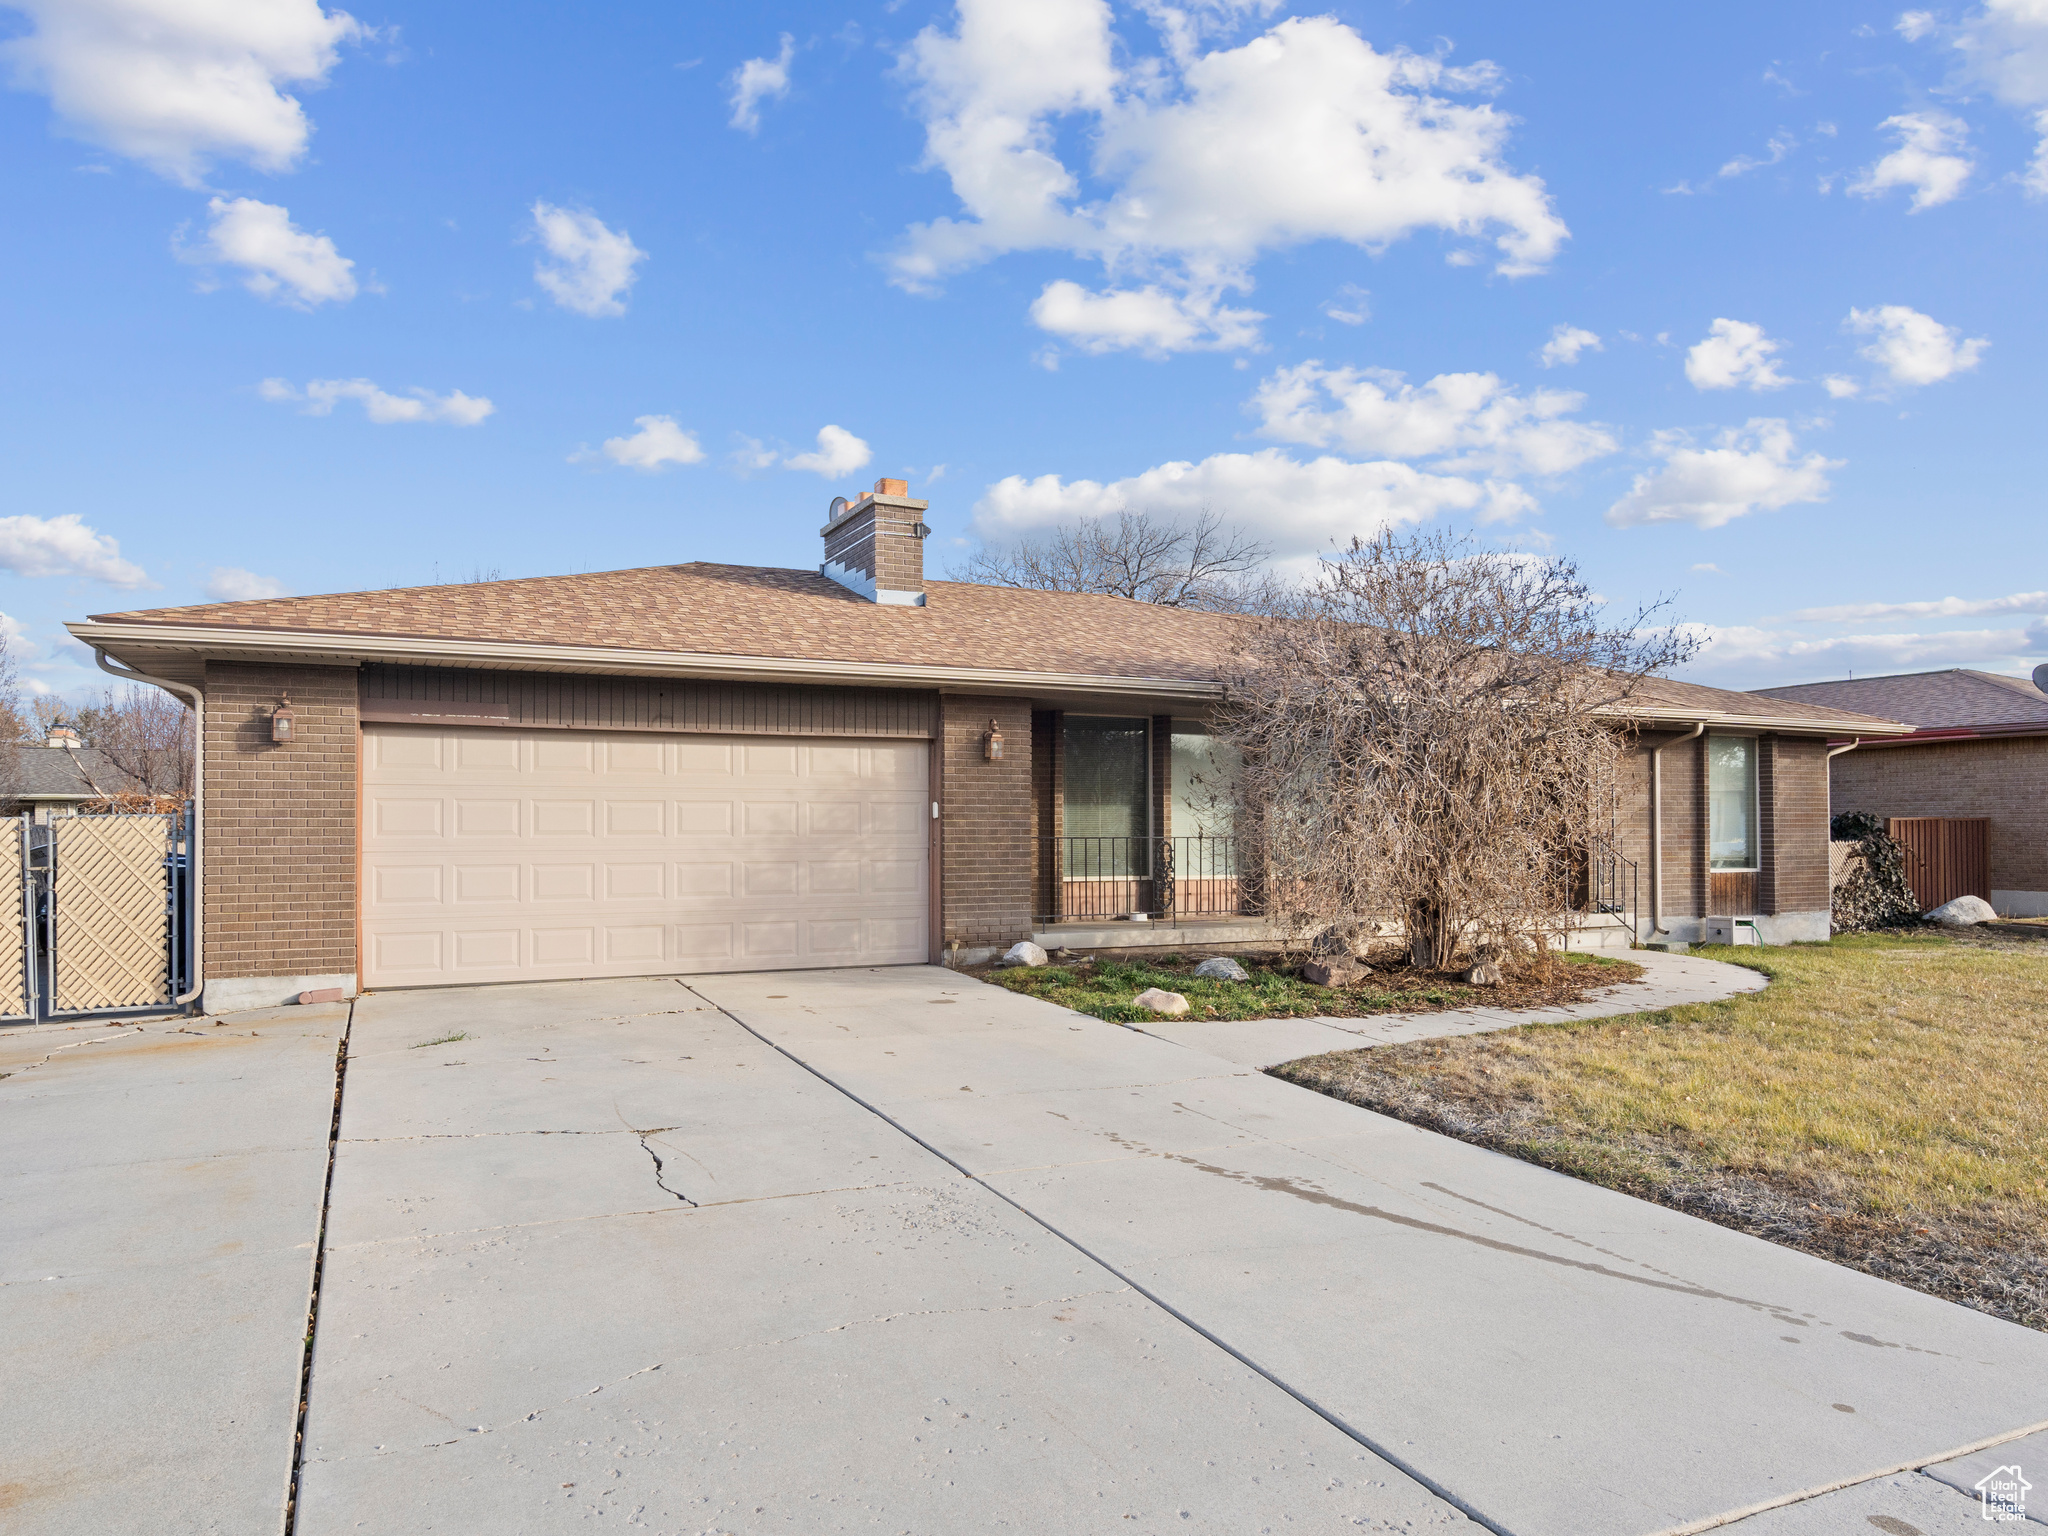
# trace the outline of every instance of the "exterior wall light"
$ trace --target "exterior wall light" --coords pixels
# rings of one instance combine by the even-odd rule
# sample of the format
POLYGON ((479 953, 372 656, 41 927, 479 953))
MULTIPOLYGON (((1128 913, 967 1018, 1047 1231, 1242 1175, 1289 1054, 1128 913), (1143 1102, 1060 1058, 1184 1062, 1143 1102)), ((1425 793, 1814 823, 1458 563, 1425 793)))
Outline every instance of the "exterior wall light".
POLYGON ((1003 738, 997 721, 991 718, 990 726, 983 739, 984 753, 985 760, 993 762, 1003 760, 1003 738))
POLYGON ((295 718, 295 713, 290 705, 288 695, 281 695, 281 703, 273 712, 271 718, 271 737, 274 744, 288 744, 293 738, 295 718))

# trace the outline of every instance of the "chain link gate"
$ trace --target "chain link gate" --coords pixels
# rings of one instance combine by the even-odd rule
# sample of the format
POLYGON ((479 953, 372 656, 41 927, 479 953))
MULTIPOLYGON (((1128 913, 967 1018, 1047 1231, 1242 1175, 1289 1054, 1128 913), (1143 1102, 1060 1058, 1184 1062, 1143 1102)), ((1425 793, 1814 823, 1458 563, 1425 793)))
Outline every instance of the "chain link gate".
POLYGON ((194 964, 191 941, 191 807, 175 813, 64 816, 38 826, 25 817, 0 823, 0 909, 20 914, 14 923, 0 914, 0 1022, 167 1009, 189 986, 194 964))

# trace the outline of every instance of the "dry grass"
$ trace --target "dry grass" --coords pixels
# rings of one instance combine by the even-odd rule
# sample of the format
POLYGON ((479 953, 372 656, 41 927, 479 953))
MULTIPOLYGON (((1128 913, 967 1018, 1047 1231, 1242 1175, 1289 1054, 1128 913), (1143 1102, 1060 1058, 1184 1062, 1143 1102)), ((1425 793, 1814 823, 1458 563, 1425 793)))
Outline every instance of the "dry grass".
POLYGON ((1830 944, 1704 952, 1763 970, 1774 984, 1764 993, 1609 1022, 1551 1026, 1312 1058, 1274 1070, 1287 1078, 1415 1121, 2043 1326, 2048 1324, 2040 1277, 2048 1260, 2048 945, 1960 943, 1935 935, 1842 936, 1830 944))

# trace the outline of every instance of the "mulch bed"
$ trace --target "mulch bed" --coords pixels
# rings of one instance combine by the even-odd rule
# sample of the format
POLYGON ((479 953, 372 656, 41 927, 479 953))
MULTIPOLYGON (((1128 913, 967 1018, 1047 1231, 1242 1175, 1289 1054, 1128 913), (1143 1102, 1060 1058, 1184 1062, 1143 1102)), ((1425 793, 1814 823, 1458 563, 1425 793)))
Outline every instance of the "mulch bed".
MULTIPOLYGON (((1372 974, 1353 987, 1318 987, 1298 979, 1300 959, 1277 953, 1236 953, 1231 955, 1253 975, 1249 985, 1196 980, 1190 973, 1213 952, 1192 948, 1185 952, 1058 952, 1053 965, 1042 968, 1002 968, 991 963, 965 969, 966 974, 1104 1017, 1121 1018, 1128 1009, 1090 1006, 1113 992, 1126 998, 1150 985, 1185 994, 1193 1006, 1191 1016, 1364 1018, 1393 1013, 1421 1013, 1479 1007, 1513 1009, 1571 1006, 1591 1000, 1606 989, 1642 977, 1644 968, 1629 961, 1584 956, 1531 958, 1508 970, 1499 984, 1483 986, 1460 981, 1458 973, 1421 970, 1404 963, 1374 963, 1372 974)), ((1150 1017, 1139 1009, 1132 1017, 1150 1017)))
POLYGON ((1446 1047, 1436 1041, 1307 1058, 1268 1070, 1277 1077, 1424 1128, 1592 1182, 2036 1329, 2048 1330, 2048 1238, 2037 1225, 1986 1213, 1873 1215, 1840 1192, 1794 1180, 1772 1181, 1706 1164, 1676 1144, 1638 1137, 1629 1150, 1655 1168, 1657 1177, 1643 1177, 1636 1159, 1617 1157, 1587 1139, 1568 1137, 1537 1123, 1530 1106, 1477 1094, 1447 1094, 1418 1079, 1377 1069, 1373 1063, 1423 1065, 1446 1047))

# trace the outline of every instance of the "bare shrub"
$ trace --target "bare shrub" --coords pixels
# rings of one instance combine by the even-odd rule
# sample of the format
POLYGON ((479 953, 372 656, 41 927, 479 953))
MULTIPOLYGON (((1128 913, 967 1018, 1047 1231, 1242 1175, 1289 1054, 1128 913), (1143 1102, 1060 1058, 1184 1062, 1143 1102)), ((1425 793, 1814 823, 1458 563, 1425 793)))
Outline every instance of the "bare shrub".
POLYGON ((1238 835, 1248 840, 1266 914, 1290 934, 1331 934, 1357 949, 1379 920, 1399 920, 1415 966, 1448 969, 1462 949, 1506 957, 1565 929, 1587 846, 1608 815, 1625 746, 1627 703, 1641 681, 1690 655, 1692 641, 1649 624, 1657 609, 1640 610, 1626 626, 1610 627, 1575 566, 1567 560, 1478 550, 1468 539, 1437 533, 1406 539, 1387 533, 1326 559, 1314 584, 1285 610, 1247 624, 1234 657, 1216 730, 1240 752, 1238 835))

